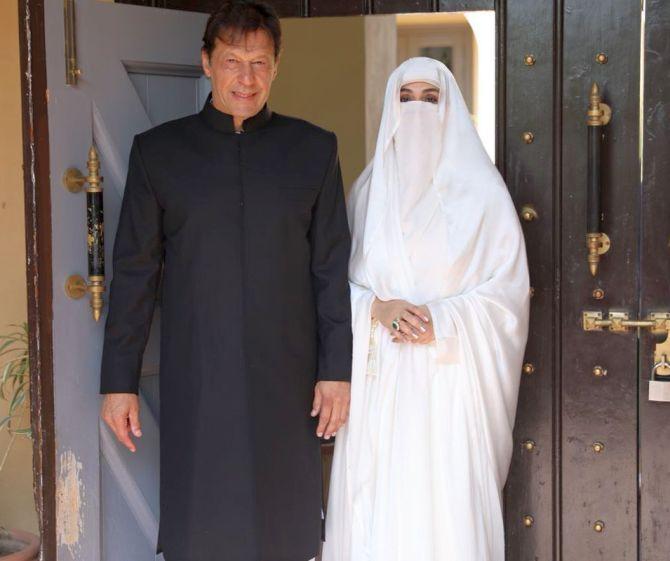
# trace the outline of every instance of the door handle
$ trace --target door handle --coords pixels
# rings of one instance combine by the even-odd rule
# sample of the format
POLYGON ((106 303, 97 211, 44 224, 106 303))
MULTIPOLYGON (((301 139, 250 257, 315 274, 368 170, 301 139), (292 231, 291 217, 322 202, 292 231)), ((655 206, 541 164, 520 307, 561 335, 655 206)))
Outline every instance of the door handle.
POLYGON ((601 255, 607 252, 611 245, 609 237, 601 229, 601 150, 603 134, 602 127, 608 124, 611 118, 611 108, 601 100, 598 84, 594 82, 591 87, 587 117, 588 141, 587 192, 587 216, 586 243, 588 251, 587 259, 591 275, 596 276, 601 255))
POLYGON ((86 190, 87 248, 89 282, 79 275, 72 275, 67 279, 65 287, 66 292, 71 298, 78 299, 83 297, 86 293, 90 294, 90 303, 93 317, 96 322, 100 319, 104 303, 103 296, 105 289, 103 191, 102 184, 104 179, 100 174, 100 161, 96 148, 91 146, 87 159, 88 176, 84 176, 77 168, 68 168, 63 176, 63 185, 72 193, 77 193, 81 191, 84 185, 88 183, 86 190))

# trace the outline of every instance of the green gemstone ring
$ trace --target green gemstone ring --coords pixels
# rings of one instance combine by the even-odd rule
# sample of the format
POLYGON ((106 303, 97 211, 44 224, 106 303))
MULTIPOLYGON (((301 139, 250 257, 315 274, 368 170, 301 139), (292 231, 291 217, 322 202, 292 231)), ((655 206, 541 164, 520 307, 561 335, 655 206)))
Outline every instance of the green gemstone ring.
POLYGON ((400 329, 400 327, 399 318, 397 318, 393 320, 391 324, 393 329, 397 331, 401 330, 400 329))

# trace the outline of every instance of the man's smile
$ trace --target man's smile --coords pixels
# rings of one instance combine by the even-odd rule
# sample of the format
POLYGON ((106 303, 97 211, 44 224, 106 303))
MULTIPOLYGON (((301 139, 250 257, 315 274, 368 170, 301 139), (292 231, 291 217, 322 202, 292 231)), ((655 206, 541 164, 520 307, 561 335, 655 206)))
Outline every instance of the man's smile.
POLYGON ((253 98, 256 94, 255 92, 251 93, 239 92, 233 91, 233 95, 238 98, 243 100, 247 100, 253 98))

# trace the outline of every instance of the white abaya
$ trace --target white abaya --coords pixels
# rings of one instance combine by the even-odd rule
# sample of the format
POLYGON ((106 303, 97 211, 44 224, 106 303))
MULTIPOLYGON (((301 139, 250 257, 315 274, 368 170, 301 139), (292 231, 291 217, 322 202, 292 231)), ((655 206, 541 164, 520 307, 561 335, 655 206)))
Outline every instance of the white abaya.
POLYGON ((529 286, 524 240, 516 212, 504 183, 479 140, 453 76, 444 65, 431 59, 417 58, 405 62, 390 76, 375 156, 352 189, 348 207, 353 246, 350 270, 354 344, 351 409, 349 421, 336 437, 322 561, 501 561, 505 558, 501 494, 511 459, 513 427, 521 368, 528 330, 529 286), (405 174, 396 136, 406 130, 404 119, 429 112, 424 102, 398 102, 400 86, 412 81, 428 81, 440 86, 440 104, 431 111, 439 125, 428 141, 439 146, 439 157, 426 181, 415 184, 405 174), (376 295, 382 300, 402 299, 417 305, 428 305, 437 339, 432 344, 393 343, 385 327, 371 322, 371 305, 376 295))

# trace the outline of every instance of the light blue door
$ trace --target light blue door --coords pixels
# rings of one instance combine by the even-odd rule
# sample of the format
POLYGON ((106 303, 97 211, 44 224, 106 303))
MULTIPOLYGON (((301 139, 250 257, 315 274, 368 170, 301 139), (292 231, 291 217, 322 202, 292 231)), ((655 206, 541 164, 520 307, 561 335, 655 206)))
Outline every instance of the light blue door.
POLYGON ((167 120, 198 111, 209 91, 209 83, 202 77, 200 67, 200 44, 207 15, 88 0, 75 0, 75 30, 79 75, 78 85, 66 85, 63 0, 45 0, 52 215, 53 289, 53 321, 58 561, 154 561, 158 524, 159 443, 158 422, 158 322, 160 309, 158 305, 144 360, 141 387, 141 417, 143 432, 135 455, 123 448, 100 420, 99 371, 106 307, 99 322, 94 322, 87 298, 71 299, 63 289, 70 274, 87 275, 86 232, 86 199, 83 192, 72 194, 61 185, 64 170, 73 166, 85 171, 88 150, 93 143, 99 151, 104 190, 106 277, 107 290, 113 274, 111 256, 125 180, 128 155, 133 135, 167 120))

